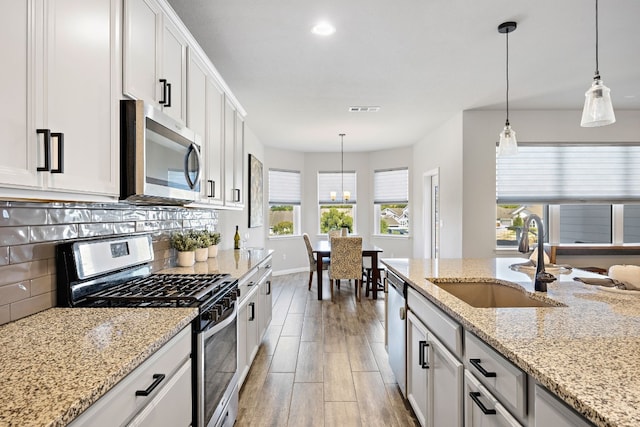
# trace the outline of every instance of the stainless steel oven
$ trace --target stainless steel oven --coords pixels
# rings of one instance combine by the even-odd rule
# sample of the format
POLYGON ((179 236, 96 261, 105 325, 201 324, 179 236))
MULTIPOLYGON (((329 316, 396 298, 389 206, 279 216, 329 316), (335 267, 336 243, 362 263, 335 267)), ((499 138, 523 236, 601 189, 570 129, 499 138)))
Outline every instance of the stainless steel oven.
POLYGON ((198 412, 197 417, 197 427, 209 427, 232 426, 236 419, 238 408, 237 342, 237 304, 234 300, 229 307, 220 315, 216 323, 196 333, 196 343, 195 347, 197 352, 196 395, 198 412))
POLYGON ((121 100, 121 199, 136 203, 182 204, 197 200, 200 192, 200 178, 202 166, 200 156, 200 137, 191 130, 177 122, 159 110, 139 100, 121 100))

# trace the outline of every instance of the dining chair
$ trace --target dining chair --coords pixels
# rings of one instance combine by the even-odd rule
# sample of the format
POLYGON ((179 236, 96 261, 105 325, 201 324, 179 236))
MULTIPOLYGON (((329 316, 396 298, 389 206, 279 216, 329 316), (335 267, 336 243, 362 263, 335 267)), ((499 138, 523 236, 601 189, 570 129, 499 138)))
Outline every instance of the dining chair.
POLYGON ((342 230, 329 230, 327 234, 328 235, 328 239, 331 243, 331 239, 334 237, 341 237, 342 230))
POLYGON ((331 250, 329 271, 331 299, 333 302, 334 294, 334 281, 342 279, 353 279, 355 282, 355 293, 357 301, 361 301, 362 271, 362 237, 333 237, 331 240, 331 250))
MULTIPOLYGON (((307 233, 303 233, 303 237, 306 247, 308 255, 309 261, 309 279, 308 290, 311 290, 313 275, 317 268, 317 261, 313 253, 312 246, 310 242, 309 236, 307 233)), ((329 265, 329 261, 327 258, 323 258, 322 265, 322 270, 328 270, 329 265)), ((319 278, 318 283, 322 283, 322 278, 319 278)))

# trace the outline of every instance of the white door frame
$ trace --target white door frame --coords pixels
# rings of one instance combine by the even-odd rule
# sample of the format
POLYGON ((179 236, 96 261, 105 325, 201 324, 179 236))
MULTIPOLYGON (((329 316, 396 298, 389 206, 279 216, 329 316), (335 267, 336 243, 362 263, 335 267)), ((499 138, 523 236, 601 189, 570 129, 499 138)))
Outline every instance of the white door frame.
MULTIPOLYGON (((423 245, 423 254, 424 258, 437 258, 437 253, 435 253, 433 245, 435 237, 439 239, 439 234, 433 231, 440 225, 435 223, 435 219, 433 214, 434 210, 434 204, 439 202, 432 199, 432 187, 435 181, 439 187, 439 168, 436 168, 423 173, 422 185, 423 205, 423 228, 424 234, 423 245)), ((436 248, 440 247, 439 242, 436 242, 436 248)))

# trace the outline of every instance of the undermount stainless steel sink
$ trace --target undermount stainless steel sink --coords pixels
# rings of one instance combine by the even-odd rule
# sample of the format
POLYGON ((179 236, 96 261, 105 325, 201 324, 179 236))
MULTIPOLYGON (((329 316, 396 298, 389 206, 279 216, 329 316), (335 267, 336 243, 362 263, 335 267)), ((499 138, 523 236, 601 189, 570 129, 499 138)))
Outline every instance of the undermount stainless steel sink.
POLYGON ((469 282, 461 282, 437 281, 431 280, 432 283, 461 300, 474 307, 483 308, 503 308, 526 307, 567 307, 563 304, 548 298, 540 299, 536 298, 521 287, 515 284, 509 285, 503 283, 487 281, 469 282))

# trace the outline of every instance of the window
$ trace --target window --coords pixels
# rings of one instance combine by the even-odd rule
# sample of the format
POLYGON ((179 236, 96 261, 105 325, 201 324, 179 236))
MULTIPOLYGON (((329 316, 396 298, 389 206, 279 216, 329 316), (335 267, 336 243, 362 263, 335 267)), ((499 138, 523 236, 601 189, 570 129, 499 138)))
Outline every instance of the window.
POLYGON ((399 168, 397 169, 378 170, 374 171, 374 233, 388 235, 409 235, 409 211, 408 168, 399 168))
POLYGON ((629 144, 569 143, 558 144, 536 143, 520 143, 518 156, 496 158, 496 191, 497 203, 496 226, 497 247, 517 245, 515 233, 519 224, 517 217, 526 217, 521 212, 530 211, 544 212, 544 216, 539 214, 553 234, 547 236, 547 240, 554 243, 617 244, 640 242, 640 206, 630 203, 637 203, 640 199, 640 145, 629 144))
POLYGON ((319 232, 323 234, 333 229, 338 229, 345 227, 349 229, 349 233, 354 233, 356 230, 355 217, 355 205, 357 200, 356 171, 345 171, 344 173, 338 172, 318 172, 318 193, 319 215, 320 220, 319 227, 319 232))
POLYGON ((295 171, 275 169, 269 169, 269 236, 300 235, 300 216, 301 194, 301 177, 299 171, 295 171))

